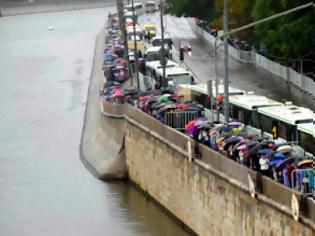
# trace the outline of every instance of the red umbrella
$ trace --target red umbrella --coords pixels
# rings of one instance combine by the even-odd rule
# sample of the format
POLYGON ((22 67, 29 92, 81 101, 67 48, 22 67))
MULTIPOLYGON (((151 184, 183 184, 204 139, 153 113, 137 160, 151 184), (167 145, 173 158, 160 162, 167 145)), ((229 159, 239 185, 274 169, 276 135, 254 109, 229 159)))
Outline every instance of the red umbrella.
POLYGON ((188 105, 186 104, 180 103, 182 104, 177 104, 176 107, 178 109, 184 109, 188 107, 188 105))
POLYGON ((197 121, 197 119, 191 121, 186 125, 186 129, 191 129, 197 121))

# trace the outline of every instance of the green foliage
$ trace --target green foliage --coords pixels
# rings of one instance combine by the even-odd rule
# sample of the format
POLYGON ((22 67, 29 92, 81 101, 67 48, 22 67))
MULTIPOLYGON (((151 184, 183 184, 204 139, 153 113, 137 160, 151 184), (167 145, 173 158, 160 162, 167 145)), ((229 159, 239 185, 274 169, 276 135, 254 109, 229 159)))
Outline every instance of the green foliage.
POLYGON ((168 12, 177 16, 181 16, 194 17, 205 20, 209 20, 213 18, 214 12, 214 0, 168 0, 167 2, 169 7, 168 8, 168 12))
MULTIPOLYGON (((252 18, 250 12, 252 11, 254 2, 252 1, 254 0, 230 0, 229 2, 228 0, 228 5, 229 29, 237 28, 243 26, 252 22, 252 18)), ((212 23, 216 28, 221 29, 223 28, 223 15, 224 1, 222 0, 216 0, 215 3, 215 18, 212 23)), ((239 32, 236 36, 243 40, 247 40, 250 36, 251 31, 249 30, 239 32)))
MULTIPOLYGON (((273 55, 291 58, 299 58, 314 50, 315 42, 314 44, 315 34, 315 13, 314 9, 308 8, 279 18, 275 20, 258 25, 254 28, 254 34, 258 40, 266 45, 267 53, 273 55)), ((254 8, 252 12, 252 16, 254 20, 258 20, 295 7, 308 3, 310 0, 255 0, 254 8)))

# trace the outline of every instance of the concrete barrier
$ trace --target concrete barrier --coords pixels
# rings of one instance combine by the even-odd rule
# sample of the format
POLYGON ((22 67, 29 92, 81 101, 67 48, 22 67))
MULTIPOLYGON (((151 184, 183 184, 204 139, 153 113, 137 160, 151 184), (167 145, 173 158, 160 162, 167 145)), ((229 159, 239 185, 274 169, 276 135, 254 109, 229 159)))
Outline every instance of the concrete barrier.
POLYGON ((266 177, 262 177, 262 187, 255 200, 250 197, 248 183, 248 175, 255 179, 257 173, 237 163, 201 144, 196 144, 187 136, 162 124, 162 123, 138 109, 127 104, 119 105, 107 104, 103 103, 103 114, 108 115, 111 111, 115 115, 123 116, 125 120, 124 128, 126 133, 125 144, 126 162, 130 180, 135 183, 196 233, 202 235, 213 235, 217 233, 242 235, 247 234, 277 234, 282 233, 294 235, 311 235, 315 227, 315 202, 310 199, 306 199, 305 208, 301 213, 300 222, 295 222, 291 215, 291 199, 292 193, 296 194, 301 203, 301 198, 300 194, 266 177), (201 157, 190 162, 188 158, 189 154, 187 145, 188 141, 192 141, 194 145, 198 145, 201 157), (228 227, 223 227, 225 220, 228 227), (212 219, 217 214, 218 219, 212 219))

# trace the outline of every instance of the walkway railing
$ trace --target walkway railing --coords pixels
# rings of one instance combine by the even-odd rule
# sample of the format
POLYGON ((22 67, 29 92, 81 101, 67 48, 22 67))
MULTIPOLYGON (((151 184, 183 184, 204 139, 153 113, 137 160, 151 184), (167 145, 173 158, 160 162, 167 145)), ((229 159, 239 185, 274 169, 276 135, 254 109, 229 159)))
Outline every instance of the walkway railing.
MULTIPOLYGON (((233 46, 229 45, 229 55, 241 62, 255 64, 267 70, 271 73, 280 77, 288 82, 293 84, 299 88, 306 93, 314 97, 315 97, 315 82, 313 79, 299 73, 295 71, 288 67, 284 66, 265 57, 259 54, 254 51, 246 51, 234 48, 233 46)), ((189 19, 188 21, 192 28, 205 40, 214 46, 215 37, 205 30, 200 27, 196 25, 193 19, 189 19)), ((220 41, 218 44, 222 43, 220 41)))

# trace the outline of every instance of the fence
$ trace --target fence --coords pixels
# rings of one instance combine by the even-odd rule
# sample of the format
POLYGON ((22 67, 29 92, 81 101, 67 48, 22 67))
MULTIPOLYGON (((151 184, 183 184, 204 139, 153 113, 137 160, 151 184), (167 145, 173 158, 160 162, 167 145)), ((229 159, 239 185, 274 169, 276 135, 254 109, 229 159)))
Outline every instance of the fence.
POLYGON ((315 170, 311 168, 306 168, 308 169, 297 169, 291 172, 291 183, 292 189, 298 190, 299 191, 303 193, 307 193, 311 194, 313 193, 315 198, 315 170))
MULTIPOLYGON (((288 67, 279 64, 253 51, 246 51, 237 49, 230 45, 229 46, 229 55, 237 60, 242 62, 255 64, 267 70, 271 73, 280 77, 288 82, 293 84, 299 88, 303 91, 315 97, 315 81, 312 79, 297 72, 288 67)), ((202 37, 208 42, 213 45, 215 41, 215 37, 200 27, 196 25, 193 19, 189 19, 188 21, 192 28, 202 37)), ((223 41, 219 40, 218 45, 223 41)))
POLYGON ((198 118, 198 112, 196 111, 189 111, 185 112, 166 112, 164 118, 164 124, 178 130, 185 130, 185 126, 191 121, 197 118, 198 118))

